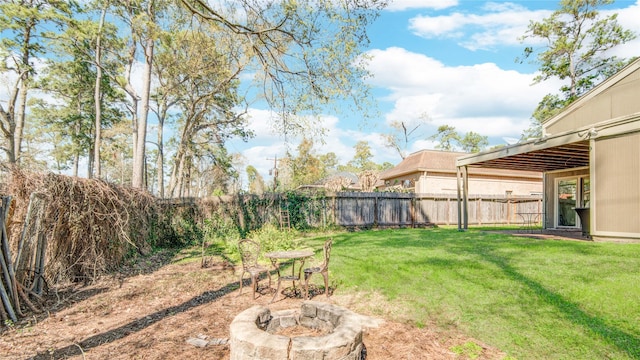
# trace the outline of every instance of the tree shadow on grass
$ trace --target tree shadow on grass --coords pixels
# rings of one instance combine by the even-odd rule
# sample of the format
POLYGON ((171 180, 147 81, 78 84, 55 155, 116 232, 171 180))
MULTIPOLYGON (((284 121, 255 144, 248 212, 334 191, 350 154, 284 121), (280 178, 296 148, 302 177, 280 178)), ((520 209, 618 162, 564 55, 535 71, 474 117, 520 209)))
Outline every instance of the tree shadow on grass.
MULTIPOLYGON (((550 246, 565 249, 585 255, 596 254, 599 248, 592 246, 586 247, 577 242, 564 241, 511 239, 500 239, 496 243, 493 239, 481 240, 478 234, 466 235, 468 239, 459 235, 455 236, 446 234, 447 238, 437 239, 432 238, 403 241, 394 237, 380 241, 374 240, 374 245, 366 244, 379 249, 375 251, 383 251, 387 248, 405 248, 415 250, 434 248, 460 255, 464 258, 459 260, 432 258, 416 261, 407 265, 414 267, 429 266, 452 268, 460 267, 481 266, 470 262, 470 257, 474 262, 479 259, 494 264, 509 278, 526 286, 543 301, 554 307, 569 321, 598 336, 604 342, 618 349, 632 359, 640 359, 640 338, 617 327, 607 324, 606 319, 592 315, 582 310, 578 304, 549 289, 542 284, 523 274, 509 264, 509 259, 496 254, 494 246, 503 241, 520 244, 520 251, 510 252, 509 257, 526 256, 528 247, 543 247, 550 246)), ((363 242, 356 242, 340 241, 345 243, 343 248, 350 247, 357 248, 363 242)), ((363 258, 341 254, 351 261, 362 261, 363 258)))
POLYGON ((538 296, 543 300, 556 308, 570 321, 596 334, 604 341, 614 346, 624 352, 631 358, 636 359, 640 359, 640 338, 626 332, 618 328, 606 324, 604 320, 596 316, 591 315, 580 309, 579 305, 568 300, 562 296, 548 289, 538 282, 520 273, 503 258, 491 253, 491 248, 485 248, 476 253, 485 259, 499 267, 507 276, 527 286, 538 296))
MULTIPOLYGON (((141 331, 167 318, 190 310, 196 307, 213 302, 230 293, 239 288, 239 282, 232 282, 218 289, 205 292, 181 304, 167 308, 137 319, 117 328, 90 337, 76 344, 53 350, 39 353, 29 359, 37 360, 52 359, 57 359, 83 355, 85 350, 90 349, 119 340, 133 333, 141 331)), ((247 285, 250 283, 246 282, 242 283, 247 285)))

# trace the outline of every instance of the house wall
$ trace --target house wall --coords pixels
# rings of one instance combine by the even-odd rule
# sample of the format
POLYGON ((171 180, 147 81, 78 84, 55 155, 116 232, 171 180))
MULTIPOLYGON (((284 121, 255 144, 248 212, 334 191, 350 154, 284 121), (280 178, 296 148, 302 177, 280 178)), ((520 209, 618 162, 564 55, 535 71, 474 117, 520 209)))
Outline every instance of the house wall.
POLYGON ((475 178, 469 177, 469 194, 476 194, 505 195, 506 191, 511 191, 511 194, 515 196, 525 196, 542 193, 543 189, 543 185, 541 180, 522 180, 502 179, 498 181, 494 179, 480 178, 475 178))
POLYGON ((603 238, 640 238, 640 131, 620 136, 593 140, 592 161, 592 195, 594 212, 591 214, 592 234, 593 239, 603 238))
POLYGON ((554 123, 544 125, 545 134, 556 134, 561 132, 573 130, 595 124, 599 122, 624 116, 640 112, 640 101, 638 101, 638 93, 640 93, 640 70, 636 70, 613 86, 603 91, 592 98, 585 102, 583 106, 578 107, 554 123))
POLYGON ((438 175, 430 175, 426 177, 421 178, 420 193, 443 194, 457 194, 457 177, 453 174, 440 174, 438 175))
MULTIPOLYGON (((504 196, 509 190, 514 196, 538 194, 542 192, 543 186, 541 180, 503 178, 499 179, 484 177, 476 177, 469 175, 469 194, 478 195, 497 195, 504 196)), ((457 178, 455 174, 449 173, 436 173, 432 172, 425 175, 414 174, 398 178, 390 181, 390 187, 397 186, 401 186, 404 180, 411 179, 415 180, 415 187, 410 187, 415 193, 428 194, 457 194, 457 178)))

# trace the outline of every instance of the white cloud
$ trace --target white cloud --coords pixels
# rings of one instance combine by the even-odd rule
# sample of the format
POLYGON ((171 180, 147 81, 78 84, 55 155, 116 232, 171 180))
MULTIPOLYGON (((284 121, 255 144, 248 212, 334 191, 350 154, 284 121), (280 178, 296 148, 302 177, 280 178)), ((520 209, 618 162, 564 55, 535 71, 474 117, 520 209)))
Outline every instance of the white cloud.
POLYGON ((415 94, 400 95, 398 94, 392 97, 395 98, 393 111, 385 115, 387 122, 402 120, 411 120, 423 118, 425 115, 428 119, 432 119, 437 109, 437 105, 442 99, 443 94, 433 93, 419 93, 415 94))
POLYGON ((409 153, 413 153, 421 150, 428 149, 435 149, 435 148, 438 143, 432 140, 422 139, 423 140, 418 140, 414 142, 411 146, 409 153))
POLYGON ((436 123, 438 125, 454 124, 457 131, 462 134, 472 131, 484 136, 501 137, 505 134, 519 135, 523 129, 529 126, 529 117, 517 117, 501 116, 497 113, 486 116, 459 117, 452 119, 438 119, 436 123))
POLYGON ((456 6, 458 4, 458 0, 392 0, 386 9, 392 11, 402 11, 410 9, 426 9, 424 8, 433 9, 444 9, 450 7, 456 6))
POLYGON ((614 13, 619 13, 617 18, 618 22, 626 28, 636 32, 636 33, 640 32, 640 22, 637 21, 640 16, 640 0, 634 4, 627 7, 623 9, 625 11, 620 11, 620 9, 602 11, 602 15, 608 16, 614 13))
MULTIPOLYGON (((248 128, 254 132, 255 136, 246 143, 236 138, 226 143, 231 152, 236 152, 240 153, 242 159, 239 170, 243 175, 246 166, 250 165, 256 168, 265 181, 272 181, 268 171, 273 168, 274 159, 284 157, 286 153, 286 145, 280 135, 276 133, 273 127, 273 120, 276 114, 268 110, 250 108, 247 113, 248 123, 248 128)), ((242 183, 247 183, 245 178, 242 183)))
POLYGON ((16 80, 18 76, 13 72, 10 71, 0 72, 0 102, 5 102, 9 100, 11 90, 15 85, 16 80))
MULTIPOLYGON (((0 73, 0 104, 6 108, 11 96, 11 92, 15 91, 15 87, 19 85, 17 73, 11 69, 0 73)), ((57 104, 61 103, 61 99, 56 99, 52 94, 36 89, 30 89, 28 93, 28 101, 35 98, 40 99, 50 104, 57 104)), ((43 58, 34 57, 30 61, 35 70, 36 76, 34 79, 37 80, 39 75, 45 72, 48 65, 47 60, 43 58)), ((14 68, 14 64, 9 60, 14 57, 8 57, 5 65, 9 68, 14 68)), ((30 109, 28 106, 26 112, 30 113, 30 109)))
POLYGON ((249 125, 249 129, 253 131, 255 134, 253 141, 263 142, 264 141, 269 142, 282 141, 281 135, 277 133, 274 127, 274 124, 277 114, 269 110, 250 108, 247 113, 249 125))
POLYGON ((240 160, 235 162, 234 164, 241 175, 241 183, 248 186, 245 168, 250 165, 255 168, 268 186, 273 185, 273 177, 270 171, 281 157, 276 154, 284 154, 286 150, 283 143, 275 143, 265 146, 253 146, 245 149, 240 152, 240 160))
POLYGON ((488 3, 483 7, 484 13, 478 14, 455 12, 447 15, 433 16, 423 15, 412 18, 409 22, 409 27, 415 35, 429 39, 436 38, 453 39, 457 41, 459 45, 470 50, 491 49, 498 46, 511 45, 521 46, 520 38, 526 31, 528 25, 531 20, 540 20, 552 13, 548 10, 537 10, 533 11, 514 3, 488 3))
MULTIPOLYGON (((492 50, 501 46, 520 46, 541 43, 536 39, 521 39, 526 33, 530 21, 540 21, 550 15, 554 10, 531 10, 519 4, 511 2, 502 3, 494 2, 488 2, 482 8, 482 13, 453 12, 449 14, 436 16, 424 15, 417 16, 409 20, 409 29, 416 35, 428 39, 450 39, 456 42, 460 46, 473 51, 480 50, 492 50)), ((640 24, 637 20, 640 16, 640 1, 627 7, 611 10, 601 10, 602 17, 618 12, 618 21, 625 28, 640 34, 640 24)), ((638 56, 637 48, 640 44, 640 38, 630 43, 618 47, 612 52, 622 57, 638 56)))
POLYGON ((504 70, 492 63, 487 63, 468 66, 448 66, 425 55, 410 52, 401 48, 394 47, 383 50, 373 50, 369 52, 372 57, 369 69, 374 74, 373 85, 392 91, 384 100, 393 102, 393 109, 386 115, 388 119, 406 119, 426 112, 434 126, 446 124, 453 126, 460 132, 473 131, 485 136, 518 136, 529 124, 530 115, 544 95, 556 91, 560 83, 551 81, 531 86, 535 74, 525 74, 514 71, 504 70))
POLYGON ((639 48, 640 50, 640 22, 637 20, 640 19, 640 0, 639 0, 634 4, 629 6, 622 11, 618 10, 603 11, 602 15, 607 16, 618 12, 618 23, 624 28, 632 31, 636 34, 637 38, 631 42, 618 46, 611 50, 610 54, 623 58, 628 58, 640 56, 639 48))
MULTIPOLYGON (((286 144, 284 138, 273 130, 273 120, 277 115, 269 110, 251 109, 249 111, 249 128, 255 132, 256 136, 248 141, 247 145, 236 140, 231 141, 227 144, 232 152, 239 152, 243 160, 240 171, 244 174, 244 168, 248 165, 254 166, 267 182, 273 178, 268 174, 274 163, 274 158, 286 157, 287 149, 295 154, 301 138, 289 137, 286 144)), ((393 153, 389 153, 385 150, 380 137, 378 133, 370 133, 362 131, 340 129, 340 119, 334 116, 325 115, 318 120, 317 126, 325 129, 325 135, 322 139, 314 138, 314 150, 319 154, 325 154, 331 152, 336 154, 340 164, 345 164, 353 158, 355 151, 353 147, 357 141, 365 140, 370 144, 375 162, 381 163, 385 161, 397 162, 399 159, 393 159, 393 153)))

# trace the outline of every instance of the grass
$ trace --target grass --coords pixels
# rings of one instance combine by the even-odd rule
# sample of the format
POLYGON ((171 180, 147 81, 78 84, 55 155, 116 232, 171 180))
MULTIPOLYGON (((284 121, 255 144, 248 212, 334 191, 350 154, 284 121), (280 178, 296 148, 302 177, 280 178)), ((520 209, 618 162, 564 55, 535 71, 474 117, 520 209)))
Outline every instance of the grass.
MULTIPOLYGON (((561 240, 540 240, 523 238, 472 229, 466 232, 439 228, 371 231, 335 234, 330 269, 330 281, 338 286, 338 292, 356 292, 379 294, 396 309, 397 320, 411 319, 416 324, 434 324, 444 329, 454 327, 479 340, 505 351, 511 358, 526 359, 640 359, 640 244, 616 244, 561 240)), ((305 240, 307 245, 320 249, 325 236, 305 240)))

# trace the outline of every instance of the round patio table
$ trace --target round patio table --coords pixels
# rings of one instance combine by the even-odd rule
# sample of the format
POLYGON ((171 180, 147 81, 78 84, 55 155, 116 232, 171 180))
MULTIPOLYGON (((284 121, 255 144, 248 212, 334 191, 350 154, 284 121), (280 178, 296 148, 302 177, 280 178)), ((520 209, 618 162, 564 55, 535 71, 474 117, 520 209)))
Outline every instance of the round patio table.
POLYGON ((264 256, 270 259, 272 265, 277 272, 278 276, 278 283, 276 291, 271 302, 275 301, 279 293, 281 281, 292 281, 295 294, 295 282, 300 281, 302 269, 307 258, 314 256, 314 252, 311 250, 289 250, 287 251, 277 251, 265 253, 264 256), (291 260, 291 275, 284 275, 280 273, 280 260, 291 260), (296 261, 299 261, 298 269, 296 274, 296 261))

